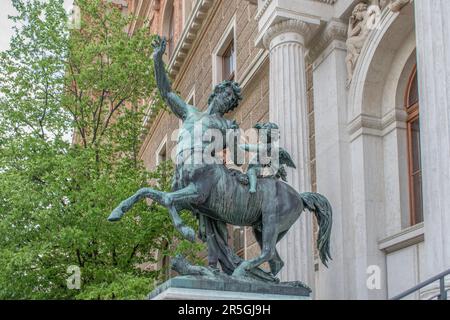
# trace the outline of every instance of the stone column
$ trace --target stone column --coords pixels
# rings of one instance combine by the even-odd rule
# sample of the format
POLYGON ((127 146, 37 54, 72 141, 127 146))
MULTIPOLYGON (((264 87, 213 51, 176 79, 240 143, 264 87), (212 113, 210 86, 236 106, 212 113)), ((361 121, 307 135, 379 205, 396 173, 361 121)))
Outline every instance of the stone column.
MULTIPOLYGON (((296 170, 288 169, 288 182, 299 192, 310 191, 309 157, 308 152, 308 133, 305 66, 305 36, 309 30, 308 24, 297 20, 285 20, 274 25, 267 31, 264 37, 264 45, 270 52, 270 100, 269 115, 270 121, 279 124, 281 136, 280 146, 288 150, 297 166, 296 170)), ((285 264, 280 276, 283 281, 301 280, 313 288, 313 275, 312 228, 312 215, 305 211, 278 245, 278 250, 285 264)))
POLYGON ((450 268, 450 124, 450 44, 449 40, 450 28, 450 0, 415 0, 417 49, 418 59, 418 71, 420 102, 420 113, 423 185, 423 194, 425 237, 425 274, 427 278, 450 268))

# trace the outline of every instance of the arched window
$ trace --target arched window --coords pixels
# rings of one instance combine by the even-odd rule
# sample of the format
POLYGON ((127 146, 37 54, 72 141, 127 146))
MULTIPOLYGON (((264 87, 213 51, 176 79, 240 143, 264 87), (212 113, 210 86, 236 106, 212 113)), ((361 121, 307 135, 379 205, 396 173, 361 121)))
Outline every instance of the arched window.
POLYGON ((407 120, 408 159, 410 205, 411 225, 415 225, 423 221, 422 182, 421 150, 420 135, 419 99, 417 75, 416 65, 411 73, 405 97, 405 107, 408 115, 407 120))

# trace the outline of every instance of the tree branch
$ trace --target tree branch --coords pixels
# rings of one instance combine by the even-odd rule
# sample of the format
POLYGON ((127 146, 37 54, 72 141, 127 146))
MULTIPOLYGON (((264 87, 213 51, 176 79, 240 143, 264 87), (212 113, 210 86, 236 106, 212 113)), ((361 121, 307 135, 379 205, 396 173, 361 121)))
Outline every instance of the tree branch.
POLYGON ((76 249, 76 252, 79 265, 82 267, 84 266, 84 262, 82 260, 81 254, 79 249, 76 249))
POLYGON ((113 115, 118 109, 129 97, 126 97, 122 99, 117 103, 117 105, 113 107, 108 116, 105 122, 105 124, 102 131, 100 135, 100 137, 102 137, 106 131, 109 125, 109 123, 113 115))
POLYGON ((102 111, 102 107, 103 105, 106 92, 105 88, 104 90, 103 88, 102 93, 99 105, 94 112, 93 117, 93 125, 94 123, 93 134, 92 143, 93 145, 96 141, 98 130, 100 126, 101 115, 102 111), (98 115, 97 113, 98 111, 98 115))
POLYGON ((131 263, 132 259, 136 253, 138 248, 140 244, 138 244, 134 246, 130 256, 128 260, 128 263, 131 263))

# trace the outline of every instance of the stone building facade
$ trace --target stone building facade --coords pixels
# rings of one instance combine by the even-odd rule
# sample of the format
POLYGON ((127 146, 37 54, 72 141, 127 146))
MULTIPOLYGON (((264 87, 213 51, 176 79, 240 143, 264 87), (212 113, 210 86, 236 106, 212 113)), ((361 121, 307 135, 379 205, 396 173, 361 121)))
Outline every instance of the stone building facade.
MULTIPOLYGON (((301 280, 312 286, 315 299, 387 299, 450 267, 450 233, 445 230, 450 224, 450 96, 450 24, 446 18, 450 15, 450 2, 445 0, 164 0, 128 0, 127 10, 147 19, 151 30, 169 38, 167 62, 174 88, 183 98, 202 109, 206 107, 212 88, 224 79, 233 79, 242 85, 244 100, 229 117, 235 119, 244 130, 258 122, 270 120, 280 125, 282 146, 291 153, 299 169, 287 172, 289 181, 299 191, 316 191, 326 196, 333 206, 332 261, 328 269, 317 262, 313 249, 315 224, 310 213, 303 214, 279 245, 279 251, 286 263, 281 275, 283 280, 301 280)), ((169 158, 175 142, 174 132, 180 122, 166 111, 146 117, 147 134, 143 140, 140 155, 147 167, 152 170, 161 161, 169 158)), ((250 230, 237 228, 232 233, 231 241, 245 258, 251 258, 259 252, 250 230)), ((415 299, 431 297, 437 289, 432 286, 410 297, 415 299)))

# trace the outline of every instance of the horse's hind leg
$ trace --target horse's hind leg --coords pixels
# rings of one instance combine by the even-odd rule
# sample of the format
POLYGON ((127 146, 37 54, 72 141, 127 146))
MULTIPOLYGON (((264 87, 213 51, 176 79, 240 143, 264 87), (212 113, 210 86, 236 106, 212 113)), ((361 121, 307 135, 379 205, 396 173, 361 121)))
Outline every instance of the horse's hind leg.
POLYGON ((233 273, 233 277, 234 276, 240 277, 245 276, 246 272, 261 265, 262 264, 271 260, 275 256, 276 250, 275 246, 277 242, 278 237, 277 224, 277 215, 275 214, 275 210, 267 210, 272 208, 267 208, 262 215, 262 242, 261 253, 259 257, 246 261, 242 262, 239 266, 233 273))
POLYGON ((187 187, 174 192, 165 194, 164 200, 162 204, 168 208, 171 217, 174 225, 177 230, 187 239, 193 242, 195 241, 195 233, 193 229, 185 225, 178 213, 177 207, 182 207, 182 203, 197 201, 201 198, 194 184, 192 184, 187 187))
POLYGON ((113 210, 108 219, 109 221, 114 222, 120 220, 124 215, 127 212, 140 200, 147 197, 152 199, 158 202, 162 202, 164 197, 164 192, 163 192, 149 188, 143 188, 138 190, 134 195, 127 199, 121 202, 118 207, 113 210))
POLYGON ((275 276, 280 272, 284 265, 284 263, 279 255, 278 251, 275 248, 275 253, 273 258, 269 261, 269 264, 272 274, 275 276))
MULTIPOLYGON (((284 263, 279 255, 279 254, 276 248, 275 247, 275 252, 273 258, 268 261, 272 274, 275 276, 280 272, 284 265, 284 263)), ((257 241, 260 247, 261 249, 262 247, 262 235, 261 231, 260 231, 255 228, 253 228, 254 234, 257 241)), ((283 232, 278 235, 277 241, 278 243, 281 239, 287 232, 285 232, 287 231, 283 232)))

